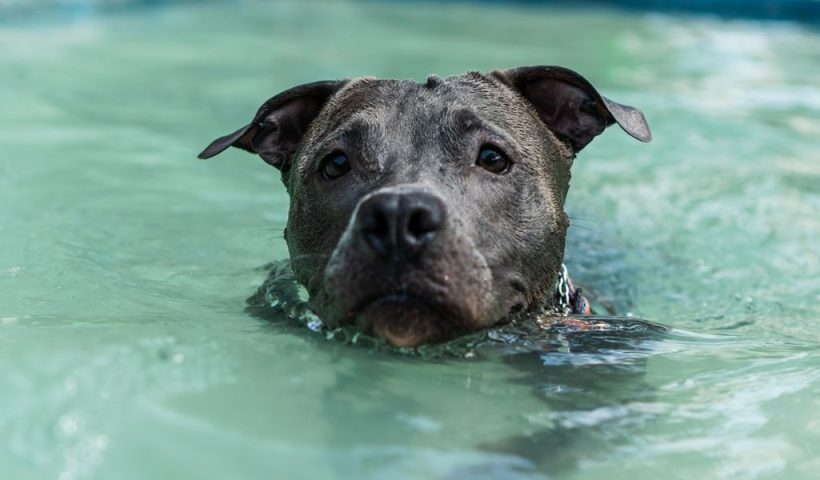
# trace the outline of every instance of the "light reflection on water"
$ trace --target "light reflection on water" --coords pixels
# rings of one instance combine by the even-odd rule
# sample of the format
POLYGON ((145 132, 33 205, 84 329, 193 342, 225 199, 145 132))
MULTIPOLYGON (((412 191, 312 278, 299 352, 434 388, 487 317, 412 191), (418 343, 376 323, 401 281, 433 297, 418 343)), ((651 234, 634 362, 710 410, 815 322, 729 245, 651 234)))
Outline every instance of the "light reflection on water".
MULTIPOLYGON (((0 463, 4 478, 506 478, 813 478, 819 469, 816 445, 820 444, 820 366, 816 322, 820 315, 820 195, 817 32, 810 27, 630 13, 493 6, 286 1, 190 4, 167 8, 127 9, 78 21, 0 25, 0 410, 0 463), (328 340, 316 323, 254 316, 244 305, 268 272, 256 266, 288 255, 281 237, 288 201, 274 171, 237 151, 205 163, 192 158, 216 134, 244 122, 262 99, 299 82, 364 74, 400 78, 542 63, 567 65, 581 71, 613 99, 642 107, 654 131, 654 143, 640 146, 612 130, 593 142, 575 162, 569 204, 573 224, 567 257, 574 279, 624 318, 609 332, 554 332, 516 324, 417 352, 396 352, 342 330, 328 340)), ((293 318, 309 319, 297 295, 278 300, 293 318)))

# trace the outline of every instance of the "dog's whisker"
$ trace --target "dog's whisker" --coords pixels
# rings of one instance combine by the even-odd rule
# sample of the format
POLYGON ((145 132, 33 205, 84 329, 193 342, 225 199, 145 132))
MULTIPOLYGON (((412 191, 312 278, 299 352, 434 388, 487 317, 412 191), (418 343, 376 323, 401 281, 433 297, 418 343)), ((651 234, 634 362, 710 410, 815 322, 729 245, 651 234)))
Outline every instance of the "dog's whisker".
POLYGON ((588 231, 593 232, 591 231, 595 231, 598 229, 586 225, 574 223, 570 225, 569 229, 574 229, 588 231))
POLYGON ((600 223, 600 219, 596 218, 586 217, 580 216, 568 215, 571 221, 585 222, 590 223, 600 223))

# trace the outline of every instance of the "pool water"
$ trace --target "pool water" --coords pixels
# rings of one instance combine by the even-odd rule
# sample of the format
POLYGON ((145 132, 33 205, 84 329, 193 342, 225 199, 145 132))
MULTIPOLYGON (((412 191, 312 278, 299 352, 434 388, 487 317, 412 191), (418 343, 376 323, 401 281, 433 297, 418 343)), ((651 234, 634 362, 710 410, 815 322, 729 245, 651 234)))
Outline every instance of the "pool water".
POLYGON ((498 479, 815 478, 820 468, 820 54, 820 34, 813 26, 627 12, 458 3, 297 1, 190 3, 167 7, 133 7, 80 17, 0 18, 0 467, 3 479, 287 478, 292 479, 498 479), (479 349, 457 349, 455 354, 410 354, 327 337, 285 317, 266 319, 245 310, 245 301, 268 275, 265 264, 288 256, 282 236, 288 201, 276 171, 238 150, 205 162, 194 157, 211 139, 244 124, 262 100, 297 83, 363 75, 412 78, 530 64, 559 64, 579 70, 610 98, 642 108, 652 127, 655 141, 645 146, 612 128, 583 151, 575 164, 568 206, 573 221, 567 260, 577 281, 619 309, 617 313, 666 325, 668 330, 635 321, 612 331, 527 337, 488 332, 479 349))

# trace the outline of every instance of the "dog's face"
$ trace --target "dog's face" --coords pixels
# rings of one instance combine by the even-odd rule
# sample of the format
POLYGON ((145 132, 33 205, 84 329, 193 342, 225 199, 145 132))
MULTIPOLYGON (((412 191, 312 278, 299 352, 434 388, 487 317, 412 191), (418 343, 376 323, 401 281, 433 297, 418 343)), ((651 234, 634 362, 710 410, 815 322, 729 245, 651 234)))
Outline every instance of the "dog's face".
POLYGON ((649 130, 640 112, 605 99, 579 74, 557 67, 527 67, 488 74, 468 73, 443 80, 432 76, 424 83, 367 78, 300 85, 269 100, 259 110, 252 123, 215 141, 199 156, 206 159, 233 145, 259 154, 264 160, 280 169, 291 199, 286 238, 295 275, 309 292, 311 308, 330 326, 353 324, 400 347, 440 341, 503 321, 513 312, 549 302, 562 261, 568 219, 563 209, 574 154, 615 121, 634 137, 649 141, 649 130))

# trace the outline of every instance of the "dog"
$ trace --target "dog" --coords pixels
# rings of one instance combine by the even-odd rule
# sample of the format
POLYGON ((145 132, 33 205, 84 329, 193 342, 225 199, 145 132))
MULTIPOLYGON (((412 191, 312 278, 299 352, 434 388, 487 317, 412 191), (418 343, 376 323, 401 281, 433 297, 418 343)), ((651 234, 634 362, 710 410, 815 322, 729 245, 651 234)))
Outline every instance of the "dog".
POLYGON ((562 277, 564 248, 569 219, 564 210, 573 159, 592 139, 614 124, 636 139, 647 143, 652 136, 642 111, 602 97, 589 81, 571 69, 555 66, 528 66, 484 73, 470 72, 443 79, 432 74, 423 82, 363 78, 305 83, 280 93, 263 103, 250 123, 213 141, 198 157, 208 159, 232 146, 254 153, 279 171, 291 201, 285 236, 295 278, 309 293, 309 306, 328 327, 353 325, 400 348, 448 340, 463 334, 506 322, 523 312, 557 311, 565 293, 555 295, 556 284, 562 277))

